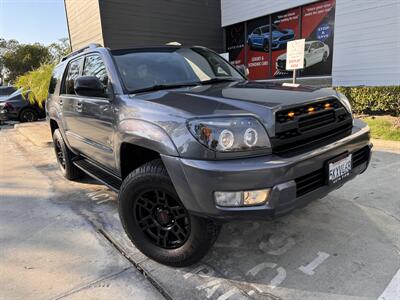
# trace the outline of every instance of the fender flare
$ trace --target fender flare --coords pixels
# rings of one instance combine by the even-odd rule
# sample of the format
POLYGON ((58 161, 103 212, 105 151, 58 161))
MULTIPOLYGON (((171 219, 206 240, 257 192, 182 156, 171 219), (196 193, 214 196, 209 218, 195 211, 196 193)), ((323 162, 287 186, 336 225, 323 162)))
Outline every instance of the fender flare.
POLYGON ((120 167, 120 153, 122 144, 126 143, 139 146, 156 152, 163 155, 174 156, 179 156, 177 148, 165 130, 156 124, 147 121, 136 119, 125 119, 118 124, 117 134, 115 146, 116 165, 120 167))

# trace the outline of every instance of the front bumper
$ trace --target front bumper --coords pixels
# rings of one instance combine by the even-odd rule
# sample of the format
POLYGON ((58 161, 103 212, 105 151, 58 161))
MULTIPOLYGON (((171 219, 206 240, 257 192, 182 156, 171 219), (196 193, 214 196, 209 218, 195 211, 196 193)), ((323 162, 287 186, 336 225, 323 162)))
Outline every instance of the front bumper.
POLYGON ((161 156, 179 196, 187 209, 194 214, 217 219, 245 219, 273 217, 287 213, 296 208, 301 207, 313 200, 321 198, 366 170, 370 160, 371 146, 368 126, 359 121, 355 121, 351 135, 328 145, 319 148, 299 155, 284 158, 276 155, 272 155, 243 159, 211 161, 184 159, 170 156, 161 156), (309 174, 314 174, 323 169, 327 161, 346 152, 353 153, 360 152, 362 149, 367 154, 352 170, 350 175, 336 185, 330 186, 323 184, 304 194, 299 192, 298 183, 309 174), (214 191, 234 191, 263 189, 272 188, 269 200, 265 205, 246 207, 218 207, 214 202, 214 191))

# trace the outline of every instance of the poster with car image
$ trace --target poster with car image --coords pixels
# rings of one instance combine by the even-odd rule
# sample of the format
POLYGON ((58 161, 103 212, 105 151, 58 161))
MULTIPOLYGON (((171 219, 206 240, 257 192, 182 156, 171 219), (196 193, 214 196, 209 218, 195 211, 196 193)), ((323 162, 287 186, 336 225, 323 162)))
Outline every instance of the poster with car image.
POLYGON ((269 61, 269 51, 270 42, 269 44, 270 34, 270 20, 269 16, 252 20, 247 23, 247 66, 249 70, 249 79, 253 80, 260 79, 265 79, 269 78, 270 74, 269 61))
POLYGON ((331 75, 332 71, 333 42, 334 36, 335 0, 327 0, 307 5, 302 7, 302 29, 301 36, 306 39, 305 48, 304 69, 300 71, 300 76, 312 76, 331 75))
POLYGON ((237 66, 245 64, 245 34, 244 23, 240 23, 238 24, 232 25, 226 28, 226 50, 229 54, 229 60, 232 64, 237 66))
POLYGON ((288 77, 292 76, 292 71, 286 71, 286 55, 287 43, 290 41, 295 40, 300 38, 300 17, 301 11, 300 7, 288 10, 274 14, 271 17, 272 27, 271 52, 271 74, 273 78, 277 78, 288 77))

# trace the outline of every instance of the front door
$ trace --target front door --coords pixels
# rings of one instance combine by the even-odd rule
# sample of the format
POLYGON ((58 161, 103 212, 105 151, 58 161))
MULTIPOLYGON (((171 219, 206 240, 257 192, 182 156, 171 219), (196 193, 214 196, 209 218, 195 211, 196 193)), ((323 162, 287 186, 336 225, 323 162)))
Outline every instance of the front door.
POLYGON ((77 118, 78 125, 75 131, 82 139, 84 144, 80 150, 84 155, 98 162, 105 167, 114 170, 116 166, 115 165, 113 146, 114 120, 114 105, 112 101, 112 94, 109 82, 109 77, 105 66, 99 54, 90 54, 85 57, 82 69, 82 76, 94 76, 100 79, 104 86, 104 97, 79 97, 77 104, 78 117, 77 118))

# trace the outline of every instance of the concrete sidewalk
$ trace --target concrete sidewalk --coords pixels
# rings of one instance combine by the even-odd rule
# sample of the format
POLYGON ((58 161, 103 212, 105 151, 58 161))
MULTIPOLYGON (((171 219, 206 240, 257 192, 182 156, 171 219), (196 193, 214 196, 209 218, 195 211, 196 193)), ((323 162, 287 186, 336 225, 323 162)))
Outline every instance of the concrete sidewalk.
POLYGON ((60 298, 79 299, 163 299, 161 295, 133 265, 111 245, 102 235, 98 234, 87 220, 67 207, 53 202, 52 199, 55 195, 52 190, 52 185, 48 178, 31 166, 22 152, 5 137, 6 130, 1 130, 0 135, 0 274, 0 299, 56 299, 60 298))

